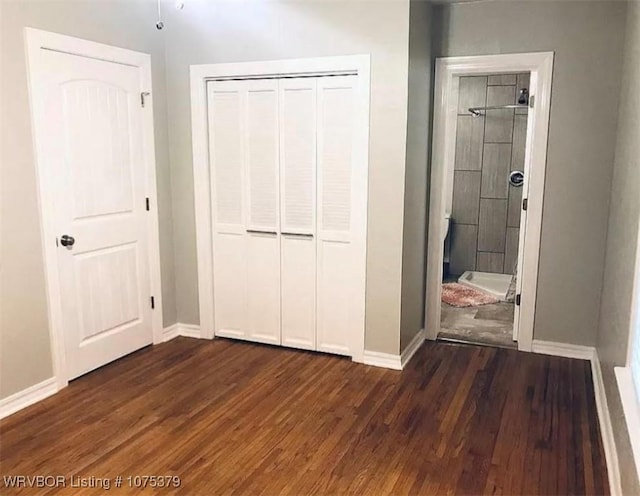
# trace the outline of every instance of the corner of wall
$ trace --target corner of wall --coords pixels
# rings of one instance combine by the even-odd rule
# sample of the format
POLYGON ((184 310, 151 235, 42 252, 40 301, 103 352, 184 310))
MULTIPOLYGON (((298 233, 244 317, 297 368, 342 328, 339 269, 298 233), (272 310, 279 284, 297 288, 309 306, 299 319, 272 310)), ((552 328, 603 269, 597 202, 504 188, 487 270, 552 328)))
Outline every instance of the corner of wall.
POLYGON ((431 89, 432 78, 431 71, 431 23, 432 7, 428 2, 411 1, 409 16, 407 96, 406 134, 403 221, 400 321, 400 352, 406 349, 423 326, 425 274, 426 237, 428 182, 428 162, 430 143, 431 89))
MULTIPOLYGON (((640 129, 638 114, 640 110, 640 97, 636 90, 640 82, 640 69, 636 61, 640 56, 640 3, 630 1, 627 5, 627 21, 625 37, 623 74, 618 108, 617 133, 609 207, 598 325, 596 337, 596 347, 602 373, 602 385, 607 401, 614 447, 617 452, 618 466, 623 494, 640 494, 640 485, 635 468, 630 440, 614 368, 626 364, 630 336, 632 325, 631 321, 634 285, 632 274, 634 260, 637 256, 640 231, 640 197, 638 192, 640 183, 640 171, 636 160, 640 153, 640 145, 637 139, 640 129)), ((636 260, 636 270, 640 270, 640 260, 636 260)))

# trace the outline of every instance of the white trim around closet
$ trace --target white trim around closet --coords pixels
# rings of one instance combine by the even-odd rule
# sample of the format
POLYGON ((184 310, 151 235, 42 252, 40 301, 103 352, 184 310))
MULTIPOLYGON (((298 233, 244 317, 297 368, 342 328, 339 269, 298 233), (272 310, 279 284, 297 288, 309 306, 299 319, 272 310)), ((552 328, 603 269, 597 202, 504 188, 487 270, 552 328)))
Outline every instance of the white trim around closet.
MULTIPOLYGON (((190 66, 191 90, 192 142, 193 160, 195 215, 197 246, 200 328, 200 337, 210 339, 214 338, 213 256, 211 196, 210 190, 207 89, 207 82, 213 80, 354 75, 358 76, 357 93, 359 112, 362 121, 358 130, 358 152, 361 160, 368 164, 369 155, 370 55, 351 55, 345 56, 235 63, 194 65, 190 66)), ((352 346, 352 360, 363 363, 364 357, 364 300, 360 308, 353 308, 362 322, 362 332, 350 339, 352 346)), ((362 248, 366 253, 366 207, 361 221, 364 230, 359 237, 362 248)), ((356 193, 363 195, 366 203, 368 182, 366 176, 363 180, 364 187, 356 193)), ((359 286, 363 296, 365 292, 365 270, 361 270, 363 276, 359 286)))

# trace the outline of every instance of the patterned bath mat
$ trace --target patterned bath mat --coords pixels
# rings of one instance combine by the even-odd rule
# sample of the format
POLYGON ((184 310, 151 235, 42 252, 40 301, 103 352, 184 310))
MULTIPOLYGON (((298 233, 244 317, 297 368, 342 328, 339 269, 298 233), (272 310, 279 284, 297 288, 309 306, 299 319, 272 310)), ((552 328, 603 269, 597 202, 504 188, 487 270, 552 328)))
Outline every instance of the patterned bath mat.
POLYGON ((484 292, 459 283, 446 283, 442 285, 442 302, 446 303, 449 305, 461 308, 485 305, 499 302, 499 299, 489 294, 484 292))

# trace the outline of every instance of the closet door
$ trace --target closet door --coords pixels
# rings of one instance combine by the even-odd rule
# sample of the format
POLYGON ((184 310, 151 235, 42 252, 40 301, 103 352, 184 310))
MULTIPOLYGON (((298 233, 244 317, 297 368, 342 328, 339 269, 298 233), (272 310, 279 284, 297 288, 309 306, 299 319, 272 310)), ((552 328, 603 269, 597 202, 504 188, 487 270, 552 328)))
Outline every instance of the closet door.
MULTIPOLYGON (((250 340, 280 345, 280 265, 279 206, 279 149, 278 80, 272 79, 243 81, 246 89, 245 122, 245 178, 246 240, 247 322, 247 335, 250 340)), ((244 276, 239 272, 238 277, 244 276)))
POLYGON ((338 354, 351 355, 350 347, 354 333, 362 331, 357 320, 363 290, 360 286, 362 262, 358 258, 364 256, 358 237, 361 232, 358 222, 363 205, 358 202, 360 195, 354 194, 358 171, 354 160, 355 116, 357 111, 354 98, 355 76, 321 77, 317 81, 317 132, 318 146, 317 159, 318 173, 317 230, 317 350, 338 354))
POLYGON ((245 124, 244 113, 246 90, 244 85, 236 81, 208 82, 208 103, 211 185, 212 196, 214 297, 215 317, 215 335, 242 338, 247 338, 247 265, 244 188, 244 140, 245 124))
POLYGON ((311 78, 280 79, 280 151, 281 225, 281 244, 282 344, 291 347, 315 350, 316 346, 316 242, 315 238, 316 172, 316 79, 311 78))

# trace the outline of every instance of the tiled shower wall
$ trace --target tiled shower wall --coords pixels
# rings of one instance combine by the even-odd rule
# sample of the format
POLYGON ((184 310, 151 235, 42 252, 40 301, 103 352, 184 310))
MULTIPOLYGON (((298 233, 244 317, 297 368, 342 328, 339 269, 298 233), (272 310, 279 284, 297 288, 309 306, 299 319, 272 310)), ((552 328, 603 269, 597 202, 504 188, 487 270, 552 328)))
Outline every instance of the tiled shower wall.
POLYGON ((517 256, 522 194, 522 189, 509 185, 508 177, 511 170, 523 170, 526 133, 527 109, 511 109, 489 110, 485 112, 486 116, 473 116, 468 111, 469 107, 495 106, 516 103, 521 88, 529 88, 529 74, 521 74, 460 77, 451 229, 450 234, 450 257, 449 274, 458 275, 468 270, 510 274, 514 272, 517 256))

